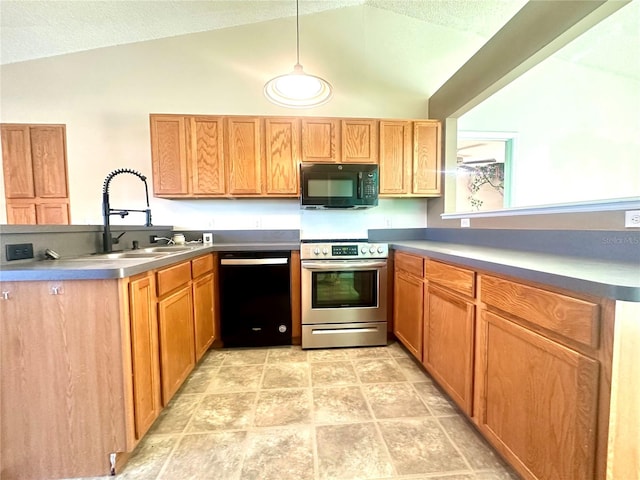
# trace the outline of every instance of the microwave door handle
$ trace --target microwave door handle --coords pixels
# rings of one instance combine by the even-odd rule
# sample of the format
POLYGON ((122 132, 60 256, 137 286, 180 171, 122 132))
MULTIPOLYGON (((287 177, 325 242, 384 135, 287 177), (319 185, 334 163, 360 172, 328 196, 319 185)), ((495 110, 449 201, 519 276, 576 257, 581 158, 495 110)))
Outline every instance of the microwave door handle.
POLYGON ((362 172, 358 172, 357 189, 357 197, 358 199, 362 199, 362 185, 363 181, 362 176, 363 176, 362 172))
POLYGON ((355 262, 346 264, 337 262, 320 263, 318 262, 302 262, 302 267, 309 270, 324 271, 359 271, 383 268, 387 266, 387 261, 378 261, 376 262, 355 262))

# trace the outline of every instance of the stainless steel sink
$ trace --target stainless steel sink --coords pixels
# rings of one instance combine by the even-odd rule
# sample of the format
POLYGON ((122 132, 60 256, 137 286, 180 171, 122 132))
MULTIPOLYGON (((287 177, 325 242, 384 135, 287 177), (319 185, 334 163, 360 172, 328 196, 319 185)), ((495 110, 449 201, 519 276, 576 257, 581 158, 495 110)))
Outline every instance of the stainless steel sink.
POLYGON ((163 257, 171 254, 170 253, 158 252, 137 252, 131 251, 129 252, 117 252, 107 253, 100 255, 93 256, 95 258, 118 259, 149 259, 163 257))
POLYGON ((168 253, 175 253, 193 250, 194 249, 199 247, 202 245, 197 245, 192 246, 180 245, 168 246, 148 247, 140 250, 146 252, 152 252, 159 253, 157 252, 168 253))

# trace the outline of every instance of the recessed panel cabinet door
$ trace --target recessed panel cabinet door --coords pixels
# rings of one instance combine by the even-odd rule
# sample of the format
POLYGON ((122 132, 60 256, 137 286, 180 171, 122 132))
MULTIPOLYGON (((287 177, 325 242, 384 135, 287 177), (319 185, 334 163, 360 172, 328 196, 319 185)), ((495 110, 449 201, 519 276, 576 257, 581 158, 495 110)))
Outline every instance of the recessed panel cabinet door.
POLYGON ((31 157, 31 152, 30 129, 28 125, 3 125, 1 130, 2 140, 2 156, 5 191, 5 195, 7 199, 14 199, 35 198, 35 191, 33 169, 31 157))
POLYGON ((67 203, 44 203, 36 205, 37 219, 37 224, 56 224, 60 225, 69 224, 69 209, 67 203))
POLYGON ((380 195, 408 194, 411 190, 412 168, 412 123, 408 121, 388 121, 380 120, 380 156, 379 161, 380 169, 380 195))
POLYGON ((322 162, 335 163, 341 160, 340 129, 340 119, 334 118, 304 118, 302 121, 302 162, 322 162))
POLYGON ((65 130, 63 126, 35 126, 30 128, 31 142, 31 151, 33 163, 36 196, 43 198, 68 198, 66 153, 65 138, 65 130))
POLYGON ((187 161, 185 116, 152 115, 150 119, 154 194, 158 196, 180 196, 189 194, 188 171, 187 161))
POLYGON ((201 358, 214 341, 215 334, 214 319, 214 276, 210 273, 199 279, 193 281, 194 322, 196 362, 201 358))
POLYGON ((413 134, 414 138, 413 145, 414 149, 413 156, 413 194, 432 195, 440 195, 441 174, 440 145, 440 123, 436 121, 415 121, 413 124, 413 134))
POLYGON ((367 120, 349 119, 347 120, 342 120, 341 128, 342 138, 342 162, 347 163, 363 163, 378 164, 378 120, 367 120))
POLYGON ((225 149, 228 174, 228 193, 232 195, 256 195, 262 193, 262 176, 261 172, 262 162, 262 144, 261 119, 256 117, 231 117, 226 119, 226 138, 225 149))
POLYGON ((296 118, 276 117, 265 119, 265 141, 266 145, 265 160, 265 165, 266 195, 297 196, 299 192, 300 135, 300 120, 296 118))
POLYGON ((192 290, 190 285, 166 297, 158 303, 158 319, 160 338, 160 348, 162 395, 163 405, 167 405, 170 400, 194 367, 195 363, 192 300, 192 290))
POLYGON ((423 324, 423 282, 421 278, 410 275, 404 272, 396 272, 394 286, 394 333, 399 340, 410 350, 417 359, 422 360, 423 324))
POLYGON ((36 210, 36 205, 33 203, 15 203, 7 202, 7 218, 8 224, 27 225, 37 225, 36 210))
POLYGON ((599 362, 490 312, 482 311, 478 341, 479 363, 479 395, 478 424, 485 435, 500 448, 520 471, 527 471, 532 474, 526 478, 549 480, 554 479, 591 480, 594 478, 599 362))
POLYGON ((226 194, 225 185, 225 171, 223 151, 223 117, 198 117, 189 118, 187 123, 188 157, 191 166, 192 190, 193 195, 222 195, 226 194))
POLYGON ((129 287, 130 295, 130 319, 133 380, 135 430, 136 438, 140 439, 152 424, 159 414, 161 409, 160 388, 158 338, 153 277, 148 276, 131 282, 129 287))

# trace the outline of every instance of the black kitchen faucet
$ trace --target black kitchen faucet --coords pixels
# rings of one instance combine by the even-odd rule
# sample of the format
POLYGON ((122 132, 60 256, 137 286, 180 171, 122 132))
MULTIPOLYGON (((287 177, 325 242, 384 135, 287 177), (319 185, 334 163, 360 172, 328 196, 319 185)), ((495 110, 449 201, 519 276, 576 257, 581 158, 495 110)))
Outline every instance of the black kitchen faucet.
MULTIPOLYGON (((126 168, 121 168, 109 173, 105 179, 103 185, 103 198, 102 207, 104 223, 103 240, 103 251, 107 253, 111 252, 113 247, 114 239, 111 235, 110 226, 110 215, 119 215, 122 219, 131 212, 144 212, 146 216, 145 226, 149 227, 152 226, 151 219, 151 211, 149 207, 149 203, 148 188, 145 176, 134 170, 126 168), (146 202, 147 208, 142 210, 140 209, 114 209, 110 208, 109 199, 109 185, 114 176, 125 173, 131 174, 136 176, 144 182, 146 202)), ((119 239, 124 233, 116 237, 119 239)), ((117 238, 114 242, 117 243, 117 238)))

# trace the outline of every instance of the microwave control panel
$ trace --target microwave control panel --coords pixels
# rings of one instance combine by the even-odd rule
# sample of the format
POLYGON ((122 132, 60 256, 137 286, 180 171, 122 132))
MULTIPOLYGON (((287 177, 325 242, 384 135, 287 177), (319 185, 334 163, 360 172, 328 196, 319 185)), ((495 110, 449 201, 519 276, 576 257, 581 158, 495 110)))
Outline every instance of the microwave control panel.
POLYGON ((362 196, 364 199, 375 198, 377 197, 377 177, 375 173, 371 172, 364 174, 362 180, 362 196))

